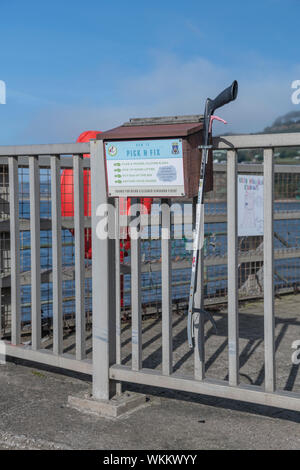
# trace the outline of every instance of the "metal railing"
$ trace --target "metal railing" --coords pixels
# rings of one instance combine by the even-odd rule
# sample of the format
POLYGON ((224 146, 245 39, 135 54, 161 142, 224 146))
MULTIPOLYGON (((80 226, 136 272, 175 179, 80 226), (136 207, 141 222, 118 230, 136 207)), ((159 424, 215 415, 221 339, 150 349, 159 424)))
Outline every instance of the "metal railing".
POLYGON ((10 253, 6 260, 6 266, 1 266, 1 280, 2 300, 6 301, 8 296, 10 301, 9 323, 6 327, 5 334, 7 355, 76 371, 91 373, 91 361, 86 359, 85 262, 85 228, 90 226, 84 215, 84 168, 90 168, 89 159, 83 159, 83 154, 89 153, 90 143, 66 144, 0 147, 0 161, 6 193, 2 192, 2 206, 6 208, 2 217, 0 231, 9 232, 9 247, 10 253), (64 333, 63 284, 69 275, 63 268, 63 230, 73 230, 74 238, 74 265, 70 277, 75 280, 75 327, 76 331, 75 354, 65 354, 63 339, 64 333), (61 184, 62 170, 67 168, 73 171, 73 186, 70 190, 73 195, 72 217, 62 217, 62 191, 61 184), (51 298, 47 302, 52 304, 52 317, 48 332, 50 337, 46 342, 42 337, 43 315, 43 303, 41 299, 42 285, 51 281, 51 298), (21 305, 21 285, 30 284, 29 307, 29 333, 24 332, 21 305), (46 231, 50 235, 49 244, 51 248, 51 269, 41 269, 41 255, 43 247, 40 236, 46 231), (25 271, 20 267, 22 234, 30 232, 30 238, 26 240, 29 250, 29 265, 25 271), (45 179, 45 173, 50 181, 47 197, 40 191, 42 183, 45 179), (23 215, 24 191, 23 184, 27 183, 27 212, 23 215), (41 210, 41 206, 45 199, 49 202, 46 217, 41 210), (26 170, 27 176, 25 183, 22 175, 26 170), (20 198, 20 183, 23 194, 20 198), (8 182, 6 176, 8 167, 8 182))
MULTIPOLYGON (((172 310, 172 291, 170 283, 171 264, 170 247, 170 237, 162 241, 162 319, 161 370, 143 368, 142 355, 141 255, 141 239, 132 240, 131 271, 131 365, 124 364, 120 353, 122 345, 121 338, 119 292, 120 267, 118 261, 119 242, 108 238, 100 240, 96 235, 96 228, 98 221, 97 206, 110 202, 107 198, 103 149, 101 142, 92 142, 91 166, 92 188, 93 277, 93 351, 94 357, 93 380, 93 393, 95 398, 107 400, 120 389, 115 385, 125 382, 129 382, 197 393, 296 410, 300 410, 300 395, 277 389, 275 373, 275 323, 274 300, 274 162, 273 154, 274 148, 296 146, 300 146, 300 134, 283 134, 281 135, 252 135, 220 137, 213 142, 216 149, 227 149, 227 227, 228 311, 228 380, 217 380, 206 377, 205 364, 204 320, 202 314, 195 318, 195 340, 193 373, 189 376, 183 376, 173 372, 172 310), (240 383, 239 370, 239 351, 238 272, 239 268, 238 251, 238 218, 237 177, 238 173, 237 150, 245 148, 263 148, 264 195, 263 200, 264 209, 263 252, 264 343, 264 353, 265 375, 264 386, 246 385, 240 383)), ((204 278, 200 263, 196 296, 197 307, 202 305, 204 300, 204 278)), ((162 224, 168 232, 171 223, 171 213, 166 210, 162 215, 162 224)), ((110 221, 114 232, 118 232, 115 227, 116 219, 110 221)), ((203 261, 204 251, 202 247, 200 255, 203 261)))
MULTIPOLYGON (((300 199, 297 199, 300 186, 300 165, 275 165, 275 205, 274 209, 275 253, 275 293, 294 292, 300 285, 300 236, 300 199)), ((214 167, 214 190, 206 195, 204 263, 204 276, 205 304, 212 307, 221 304, 226 304, 228 287, 227 272, 227 165, 216 163, 214 167)), ((35 185, 40 187, 40 220, 41 240, 40 245, 42 322, 52 324, 53 302, 52 289, 53 273, 52 266, 51 176, 50 157, 40 156, 39 171, 35 185)), ((30 284, 31 280, 30 203, 30 177, 29 158, 21 155, 18 159, 18 176, 19 188, 18 195, 20 243, 21 328, 30 328, 31 302, 30 284)), ((188 228, 182 238, 172 237, 170 254, 172 262, 171 282, 172 286, 172 299, 174 308, 183 308, 187 300, 191 263, 191 242, 186 233, 191 233, 192 221, 192 202, 188 200, 179 204, 171 220, 171 229, 173 234, 177 233, 182 227, 183 222, 188 228)), ((142 278, 141 293, 143 312, 150 314, 161 312, 161 245, 158 234, 161 229, 160 210, 160 201, 156 200, 152 205, 151 218, 153 231, 141 241, 142 262, 141 267, 142 278)), ((8 158, 0 157, 1 194, 0 239, 2 298, 2 334, 6 337, 10 332, 11 323, 10 286, 11 278, 9 200, 8 158)), ((239 259, 238 282, 240 301, 263 297, 263 236, 252 236, 239 238, 238 243, 239 259)), ((75 276, 74 209, 69 210, 63 209, 61 218, 62 230, 62 275, 63 289, 62 298, 64 318, 75 324, 75 276)), ((131 306, 130 271, 130 250, 122 251, 122 317, 130 316, 131 306)), ((85 262, 86 287, 85 292, 85 306, 87 314, 91 317, 92 306, 91 265, 85 262)), ((262 164, 238 164, 238 174, 262 174, 263 170, 262 164)), ((72 178, 72 184, 61 181, 61 192, 74 198, 74 182, 72 178)), ((61 157, 61 167, 72 172, 73 163, 69 157, 61 157)), ((84 222, 86 238, 90 233, 90 214, 85 209, 84 222)), ((90 196, 90 181, 84 180, 85 205, 90 196)), ((85 159, 84 164, 88 172, 89 160, 85 159)), ((143 215, 143 222, 147 222, 147 217, 143 215)))
MULTIPOLYGON (((98 239, 96 229, 99 219, 97 207, 108 202, 113 203, 119 213, 118 201, 107 199, 105 170, 102 141, 92 141, 88 144, 65 144, 16 147, 0 147, 0 165, 3 169, 2 216, 2 233, 10 235, 9 256, 2 256, 2 302, 7 294, 10 298, 10 320, 5 336, 7 355, 93 375, 93 393, 96 398, 107 399, 119 389, 121 382, 126 381, 242 400, 293 409, 300 409, 300 401, 297 395, 277 390, 275 372, 274 331, 274 276, 276 260, 298 259, 298 240, 291 246, 290 240, 281 250, 274 250, 274 244, 283 237, 273 239, 275 221, 299 221, 299 209, 274 211, 274 191, 278 200, 292 200, 288 193, 284 195, 274 179, 274 175, 300 174, 299 167, 274 166, 273 148, 300 146, 300 134, 222 136, 214 141, 214 148, 227 150, 227 165, 215 165, 215 179, 220 178, 228 184, 207 197, 207 202, 215 209, 206 213, 206 231, 222 238, 226 243, 223 251, 216 253, 207 248, 211 235, 207 234, 207 242, 200 254, 202 261, 199 269, 196 301, 199 305, 218 298, 223 302, 228 302, 228 380, 216 381, 205 376, 204 317, 196 319, 196 345, 194 353, 194 371, 191 377, 183 377, 173 372, 173 350, 172 307, 175 300, 183 298, 174 296, 176 289, 186 283, 190 264, 188 251, 178 260, 174 260, 171 238, 162 240, 160 249, 154 249, 148 240, 131 240, 131 253, 126 263, 121 263, 120 239, 98 239), (240 385, 239 377, 238 303, 241 296, 241 281, 247 276, 247 268, 250 273, 260 271, 262 283, 261 295, 264 299, 265 351, 265 386, 261 387, 240 385), (241 245, 237 231, 237 172, 261 173, 262 168, 264 176, 264 237, 241 245), (144 309, 142 293, 153 281, 143 284, 143 274, 159 273, 156 303, 160 301, 162 328, 161 370, 142 369, 142 313, 144 309), (73 196, 74 208, 70 216, 62 216, 61 199, 61 178, 63 169, 73 169, 73 196), (122 360, 121 317, 126 308, 131 313, 131 366, 125 365, 122 360), (264 148, 264 165, 238 165, 237 150, 246 148, 264 148), (217 294, 210 295, 206 287, 210 279, 205 268, 224 265, 228 275, 221 272, 216 282, 224 281, 217 294), (68 303, 71 298, 74 317, 75 347, 72 354, 63 329, 68 313, 68 303), (85 215, 84 170, 91 170, 92 219, 85 215), (30 297, 27 301, 29 329, 26 336, 22 328, 26 323, 22 317, 22 286, 31 285, 30 297), (87 353, 87 313, 92 310, 93 331, 92 358, 87 353), (43 336, 43 302, 52 306, 47 342, 43 336), (92 230, 92 261, 85 259, 86 230, 92 230), (151 252, 146 263, 142 256, 142 243, 149 243, 151 252), (50 259, 41 270, 43 246, 50 250, 50 259), (210 229, 209 224, 227 224, 228 231, 223 227, 218 235, 210 229), (20 214, 20 192, 28 205, 26 214, 20 214), (20 172, 25 172, 29 187, 24 187, 20 190, 20 172), (70 281, 75 285, 71 295, 63 292, 63 286, 70 281), (21 270, 22 253, 26 253, 30 268, 21 270), (46 196, 41 190, 41 171, 48 187, 46 196), (47 216, 42 215, 43 198, 47 199, 47 216), (42 300, 43 284, 47 284, 47 299, 42 300), (64 248, 73 259, 64 263, 64 248), (128 277, 122 293, 121 274, 128 277), (181 277, 172 278, 172 273, 185 270, 181 277), (91 160, 82 158, 85 153, 91 153, 91 160), (22 233, 30 233, 30 238, 22 239, 22 233), (92 290, 85 282, 92 279, 92 290), (92 298, 92 309, 86 302, 92 298), (44 241, 43 231, 49 235, 44 241), (243 264, 246 274, 241 274, 243 264), (123 306, 120 299, 124 293, 123 306)), ((177 217, 168 211, 169 200, 164 200, 161 213, 153 214, 153 220, 158 228, 170 233, 177 217)), ((115 233, 119 233, 119 218, 109 218, 115 233)), ((9 239, 5 238, 1 242, 7 251, 9 239)), ((189 224, 193 227, 192 209, 189 216, 189 224)), ((175 249, 183 250, 182 245, 175 245, 175 249)))

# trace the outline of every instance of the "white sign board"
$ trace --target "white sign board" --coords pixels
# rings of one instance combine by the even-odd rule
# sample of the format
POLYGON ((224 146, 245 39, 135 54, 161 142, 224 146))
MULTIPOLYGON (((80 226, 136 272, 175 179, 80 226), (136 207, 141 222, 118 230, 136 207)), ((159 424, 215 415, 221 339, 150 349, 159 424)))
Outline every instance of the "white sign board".
POLYGON ((109 196, 116 197, 128 196, 133 197, 156 197, 161 196, 168 197, 184 195, 183 152, 182 154, 182 139, 163 139, 162 140, 156 139, 151 140, 129 141, 115 141, 105 142, 105 151, 107 170, 108 191, 109 196))
POLYGON ((264 214, 263 213, 263 185, 264 181, 263 176, 257 175, 238 175, 238 236, 252 236, 263 235, 264 214))

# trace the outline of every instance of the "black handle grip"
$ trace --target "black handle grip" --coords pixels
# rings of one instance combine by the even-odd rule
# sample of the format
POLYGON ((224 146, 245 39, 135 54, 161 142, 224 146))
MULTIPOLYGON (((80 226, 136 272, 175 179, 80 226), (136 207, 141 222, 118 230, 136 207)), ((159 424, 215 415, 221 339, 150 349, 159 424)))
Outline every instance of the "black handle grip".
POLYGON ((209 110, 211 114, 217 109, 232 101, 236 99, 238 91, 238 83, 235 79, 231 85, 220 93, 214 100, 210 100, 209 105, 209 110))

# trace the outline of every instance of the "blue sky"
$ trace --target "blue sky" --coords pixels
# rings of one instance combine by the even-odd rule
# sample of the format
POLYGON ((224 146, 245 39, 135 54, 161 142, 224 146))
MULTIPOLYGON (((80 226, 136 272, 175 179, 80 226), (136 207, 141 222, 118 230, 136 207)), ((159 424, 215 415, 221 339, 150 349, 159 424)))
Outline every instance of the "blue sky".
MULTIPOLYGON (((213 1, 191 0, 113 1, 89 0, 42 1, 0 0, 0 79, 7 83, 7 105, 0 105, 0 145, 11 144, 70 142, 75 140, 80 132, 90 129, 104 130, 121 123, 131 117, 178 114, 202 113, 206 96, 213 97, 234 79, 239 80, 240 90, 238 100, 219 113, 229 121, 226 131, 247 133, 261 130, 279 115, 298 108, 291 101, 291 81, 300 79, 299 38, 300 0, 213 1)), ((223 132, 222 124, 217 124, 214 132, 223 132)))

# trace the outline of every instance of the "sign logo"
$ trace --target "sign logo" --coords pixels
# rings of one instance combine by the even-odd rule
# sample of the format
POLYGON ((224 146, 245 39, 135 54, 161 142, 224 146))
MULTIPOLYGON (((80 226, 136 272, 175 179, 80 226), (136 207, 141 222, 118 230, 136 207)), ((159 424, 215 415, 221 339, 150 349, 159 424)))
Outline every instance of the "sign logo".
POLYGON ((172 154, 179 154, 179 146, 178 142, 173 142, 172 145, 172 154))
POLYGON ((109 155, 113 157, 117 155, 117 147, 113 145, 111 145, 108 149, 108 151, 109 155))

